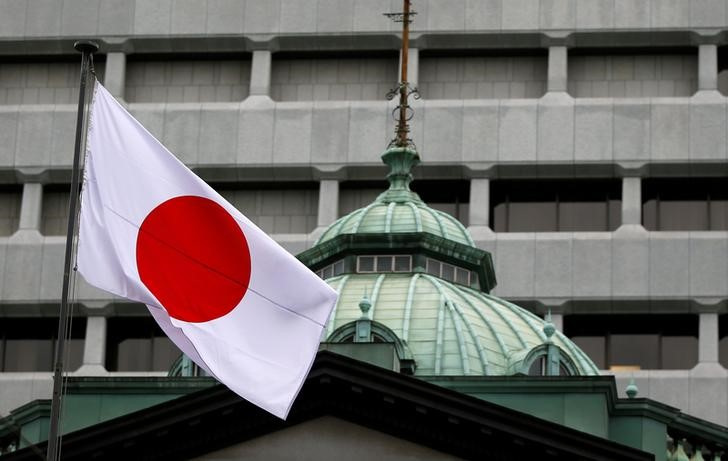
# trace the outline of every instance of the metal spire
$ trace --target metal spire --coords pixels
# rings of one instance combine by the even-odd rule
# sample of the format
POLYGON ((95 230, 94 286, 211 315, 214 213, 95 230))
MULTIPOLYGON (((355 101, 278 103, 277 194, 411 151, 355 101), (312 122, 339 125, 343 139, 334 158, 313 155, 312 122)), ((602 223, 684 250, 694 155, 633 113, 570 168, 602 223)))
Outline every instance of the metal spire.
POLYGON ((403 11, 399 13, 385 13, 384 15, 396 22, 402 22, 401 76, 398 87, 391 90, 386 96, 389 101, 399 94, 399 103, 393 114, 397 123, 395 131, 395 137, 390 143, 390 147, 408 147, 415 148, 412 140, 408 137, 409 131, 409 126, 408 122, 412 117, 413 113, 408 103, 409 96, 413 95, 415 99, 419 99, 419 94, 416 88, 412 88, 407 81, 408 69, 409 33, 409 25, 412 21, 412 17, 418 13, 410 10, 411 3, 410 0, 403 0, 403 11))

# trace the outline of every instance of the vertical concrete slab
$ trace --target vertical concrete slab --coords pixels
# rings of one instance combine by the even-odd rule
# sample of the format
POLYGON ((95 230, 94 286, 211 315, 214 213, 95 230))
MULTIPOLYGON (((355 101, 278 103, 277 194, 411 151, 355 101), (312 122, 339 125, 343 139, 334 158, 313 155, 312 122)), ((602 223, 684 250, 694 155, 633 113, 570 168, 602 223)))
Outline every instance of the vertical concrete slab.
POLYGON ((502 10, 502 0, 466 0, 465 9, 465 30, 500 30, 501 26, 502 10))
POLYGON ((195 103, 186 103, 182 104, 169 105, 165 109, 164 132, 163 143, 174 155, 189 167, 193 167, 197 165, 199 159, 198 142, 200 135, 201 104, 195 103))
POLYGON ((105 367, 107 321, 105 317, 97 316, 88 316, 87 320, 83 356, 83 366, 94 366, 105 367))
POLYGON ((92 35, 96 35, 98 31, 99 0, 65 0, 62 2, 61 35, 73 35, 77 36, 92 35))
POLYGON ((463 100, 462 140, 462 161, 467 162, 498 162, 499 128, 499 100, 463 100))
POLYGON ((53 110, 52 145, 50 155, 50 165, 66 167, 71 167, 73 163, 77 114, 75 106, 70 106, 56 105, 53 110))
POLYGON ((622 225, 641 225, 642 206, 641 191, 641 178, 637 177, 624 177, 622 180, 622 200, 621 215, 622 225))
POLYGON ((238 117, 237 165, 270 165, 273 160, 273 143, 275 124, 275 104, 268 98, 249 97, 241 106, 238 117))
POLYGON ((40 280, 39 299, 48 302, 53 302, 60 299, 62 293, 63 267, 65 254, 65 237, 53 238, 53 243, 48 243, 48 238, 42 248, 42 264, 40 272, 40 280))
POLYGON ((700 415, 700 418, 724 426, 728 423, 728 412, 725 411, 728 406, 728 372, 721 366, 705 366, 699 365, 690 371, 689 386, 689 403, 686 413, 693 415, 700 415))
POLYGON ((326 102, 324 103, 314 103, 311 128, 315 136, 311 136, 311 162, 316 163, 336 163, 345 164, 347 157, 346 150, 348 146, 349 136, 348 132, 350 123, 349 106, 347 102, 326 102))
POLYGON ((538 101, 538 122, 537 157, 539 162, 549 162, 572 163, 574 159, 574 100, 566 95, 554 95, 553 99, 547 96, 538 101))
POLYGON ((707 232, 691 232, 689 239, 689 251, 688 272, 690 276, 690 282, 689 293, 691 298, 709 297, 728 298, 728 248, 728 240, 721 233, 707 232))
POLYGON ((544 30, 571 30, 575 28, 576 10, 575 12, 577 0, 540 0, 540 28, 544 30))
POLYGON ((701 364, 710 362, 717 363, 719 358, 719 321, 717 312, 701 312, 699 315, 699 337, 698 360, 701 364))
POLYGON ((422 145, 422 152, 427 154, 427 159, 436 162, 445 162, 460 161, 462 149, 463 112, 461 103, 450 101, 426 101, 424 111, 424 126, 422 130, 424 137, 424 141, 422 145))
POLYGON ((198 165, 231 165, 236 163, 238 149, 237 145, 238 137, 238 104, 226 104, 222 107, 217 104, 213 105, 203 105, 201 109, 200 125, 200 133, 198 139, 198 165))
POLYGON ((511 297, 533 297, 535 292, 535 258, 536 248, 535 233, 498 233, 496 240, 496 251, 494 257, 495 268, 498 280, 498 284, 494 291, 497 296, 506 298, 511 297))
POLYGON ((567 91, 568 73, 568 49, 564 46, 551 46, 548 50, 547 86, 547 91, 552 92, 563 92, 567 91))
POLYGON ((38 277, 38 269, 43 267, 43 245, 39 242, 11 242, 6 246, 4 281, 0 298, 6 301, 14 301, 33 302, 38 300, 42 277, 38 277))
POLYGON ((207 18, 206 30, 208 34, 241 34, 243 29, 245 2, 238 0, 207 0, 207 9, 206 20, 207 18))
POLYGON ((22 200, 18 228, 21 230, 31 230, 40 231, 41 213, 42 208, 43 188, 42 183, 26 182, 23 186, 22 200))
POLYGON ((98 15, 98 31, 105 35, 130 35, 133 30, 135 2, 125 0, 100 0, 98 15))
POLYGON ((618 298, 643 297, 648 295, 649 259, 649 246, 646 232, 639 235, 630 234, 629 236, 623 236, 618 233, 614 234, 612 245, 612 263, 611 267, 612 279, 612 298, 618 298))
POLYGON ((651 123, 651 160, 656 162, 668 160, 684 159, 685 153, 689 151, 690 108, 687 100, 674 98, 657 98, 652 100, 651 123))
POLYGON ((650 159, 651 137, 651 104, 628 101, 615 100, 613 107, 614 112, 613 135, 614 157, 615 161, 645 161, 650 159))
POLYGON ((651 19, 650 14, 650 0, 614 0, 615 16, 614 27, 617 29, 644 28, 649 28, 651 19))
POLYGON ((328 226, 334 222, 338 217, 339 199, 339 180, 321 180, 319 186, 318 214, 317 215, 317 227, 323 227, 328 226))
POLYGON ((726 9, 726 5, 724 0, 692 0, 690 3, 690 22, 692 27, 720 27, 725 25, 726 9))
POLYGON ((60 35, 61 31, 62 9, 63 3, 56 0, 38 0, 31 2, 22 2, 27 5, 25 17, 25 32, 24 36, 29 37, 50 37, 60 35))
POLYGON ((261 95, 268 96, 270 95, 270 91, 272 64, 272 53, 268 50, 255 50, 253 53, 252 60, 250 82, 250 95, 261 95))
POLYGON ((309 164, 311 159, 312 113, 313 103, 302 104, 298 103, 280 103, 276 105, 274 131, 273 162, 283 164, 309 164))
POLYGON ((172 0, 159 0, 151 2, 144 0, 136 0, 134 11, 134 26, 133 30, 135 35, 164 35, 169 34, 171 27, 172 0))
POLYGON ((24 34, 24 29, 26 17, 26 9, 29 2, 13 0, 0 0, 0 11, 3 11, 0 15, 0 37, 22 37, 24 34))
POLYGON ((518 100, 501 100, 499 114, 500 122, 498 131, 499 141, 499 150, 498 159, 502 162, 513 162, 536 161, 536 149, 538 126, 538 107, 536 101, 518 100))
POLYGON ((18 126, 15 156, 15 165, 18 167, 43 167, 49 165, 52 148, 53 120, 54 116, 53 106, 40 105, 23 107, 18 116, 18 126))
POLYGON ((207 0, 177 0, 172 4, 171 25, 171 30, 172 34, 188 35, 189 34, 200 34, 204 33, 207 20, 206 16, 207 12, 207 0))
POLYGON ((489 221, 490 201, 490 180, 487 178, 474 178, 470 180, 469 216, 468 221, 470 226, 481 226, 488 227, 490 223, 489 221))
POLYGON ((12 168, 15 163, 16 137, 18 130, 18 106, 0 106, 0 166, 7 168, 12 168))
POLYGON ((580 30, 585 29, 612 29, 614 26, 614 21, 615 7, 614 0, 578 0, 575 5, 576 13, 576 29, 580 30))
POLYGON ((126 55, 121 52, 112 52, 107 54, 106 59, 104 79, 104 86, 114 97, 123 99, 124 95, 126 80, 126 55))
POLYGON ((688 240, 676 232, 651 232, 649 239, 649 252, 650 258, 649 273, 650 295, 661 297, 687 297, 689 293, 689 280, 690 276, 684 268, 684 263, 690 259, 688 240))
POLYGON ((570 233, 559 234, 555 233, 537 233, 535 243, 534 278, 534 296, 541 299, 546 298, 568 298, 572 297, 573 266, 572 261, 573 242, 570 233))
POLYGON ((393 134, 392 130, 394 125, 389 123, 389 111, 386 104, 382 102, 352 102, 350 106, 348 136, 347 161, 354 163, 371 163, 376 164, 380 162, 379 157, 386 146, 386 138, 391 138, 393 134))
POLYGON ((696 161, 715 161, 724 162, 728 157, 726 127, 726 107, 725 98, 715 92, 701 94, 691 99, 689 127, 690 131, 689 142, 690 140, 689 159, 696 161))
POLYGON ((255 33, 276 33, 280 31, 280 25, 281 1, 270 1, 262 2, 255 0, 246 0, 246 4, 244 16, 244 25, 243 32, 248 34, 255 33))
POLYGON ((538 29, 540 20, 539 10, 540 2, 531 0, 505 0, 502 2, 501 15, 501 28, 504 30, 525 30, 538 29))
POLYGON ((718 62, 717 46, 713 44, 701 44, 698 48, 698 90, 717 90, 718 62))
POLYGON ((574 232, 573 237, 572 269, 573 273, 573 296, 586 298, 601 297, 606 298, 612 295, 612 242, 611 235, 607 233, 574 232))
POLYGON ((613 126, 614 112, 611 99, 595 99, 579 98, 575 100, 574 117, 574 157, 576 162, 587 162, 591 161, 604 162, 611 162, 613 158, 613 138, 614 130, 613 126))

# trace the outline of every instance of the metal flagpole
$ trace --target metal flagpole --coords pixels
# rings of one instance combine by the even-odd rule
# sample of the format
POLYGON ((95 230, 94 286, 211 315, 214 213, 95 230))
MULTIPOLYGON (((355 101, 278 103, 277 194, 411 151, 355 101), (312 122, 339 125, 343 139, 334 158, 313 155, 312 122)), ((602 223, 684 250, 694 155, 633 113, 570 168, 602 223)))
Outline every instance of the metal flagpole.
POLYGON ((62 386, 64 349, 67 332, 68 308, 68 298, 73 239, 75 228, 80 176, 79 170, 84 116, 86 90, 90 68, 91 56, 99 47, 97 43, 87 40, 81 40, 74 43, 74 48, 82 54, 77 121, 69 205, 69 211, 64 264, 62 293, 59 318, 59 324, 54 366, 54 374, 47 456, 47 461, 54 461, 58 459, 60 438, 59 427, 61 415, 62 386))

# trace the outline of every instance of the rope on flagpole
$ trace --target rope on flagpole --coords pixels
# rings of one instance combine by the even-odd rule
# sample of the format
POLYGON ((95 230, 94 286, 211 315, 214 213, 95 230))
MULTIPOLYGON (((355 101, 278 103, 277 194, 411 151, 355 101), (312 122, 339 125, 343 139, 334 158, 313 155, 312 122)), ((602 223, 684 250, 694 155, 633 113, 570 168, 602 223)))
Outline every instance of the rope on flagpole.
POLYGON ((69 211, 64 263, 62 292, 59 319, 59 328, 57 338, 57 346, 55 352, 53 390, 51 405, 50 426, 47 451, 47 461, 54 461, 59 460, 61 439, 59 429, 61 417, 62 401, 64 389, 64 372, 65 346, 72 321, 69 317, 69 307, 68 302, 70 275, 70 267, 77 217, 77 207, 79 188, 80 149, 83 142, 82 135, 85 122, 84 116, 87 84, 91 63, 91 55, 99 49, 98 44, 88 40, 81 40, 74 43, 74 48, 82 54, 76 132, 69 202, 69 211))

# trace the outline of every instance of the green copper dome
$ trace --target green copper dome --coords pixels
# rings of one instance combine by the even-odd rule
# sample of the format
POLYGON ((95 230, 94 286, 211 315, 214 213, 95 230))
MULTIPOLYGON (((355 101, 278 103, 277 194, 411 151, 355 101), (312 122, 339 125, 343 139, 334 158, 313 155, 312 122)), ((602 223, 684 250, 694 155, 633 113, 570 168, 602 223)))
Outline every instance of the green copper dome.
POLYGON ((544 320, 513 304, 477 290, 456 284, 425 273, 412 273, 406 274, 383 273, 379 274, 346 274, 326 280, 340 295, 326 329, 326 337, 330 338, 339 330, 363 316, 359 305, 366 292, 371 306, 367 314, 372 321, 386 326, 407 345, 416 362, 416 375, 424 376, 443 375, 501 375, 528 374, 537 358, 546 356, 546 346, 559 348, 563 374, 578 375, 599 375, 597 367, 573 342, 559 332, 544 331, 544 320))
POLYGON ((419 163, 419 157, 414 150, 403 147, 394 147, 387 150, 381 157, 392 169, 388 176, 390 183, 389 189, 381 194, 374 202, 339 219, 321 235, 316 244, 325 242, 343 234, 407 233, 425 232, 470 246, 474 243, 467 229, 456 219, 448 214, 429 207, 409 187, 412 177, 410 169, 419 163))

